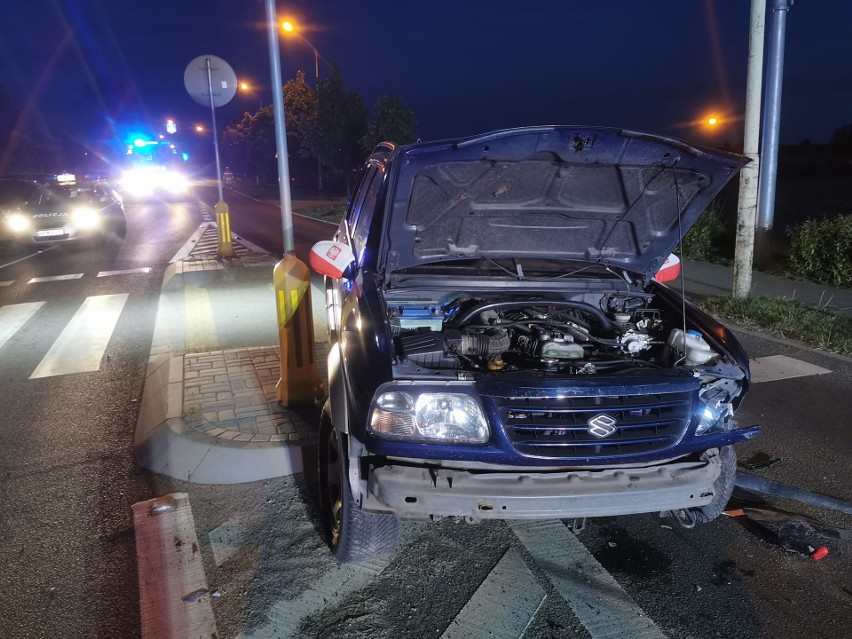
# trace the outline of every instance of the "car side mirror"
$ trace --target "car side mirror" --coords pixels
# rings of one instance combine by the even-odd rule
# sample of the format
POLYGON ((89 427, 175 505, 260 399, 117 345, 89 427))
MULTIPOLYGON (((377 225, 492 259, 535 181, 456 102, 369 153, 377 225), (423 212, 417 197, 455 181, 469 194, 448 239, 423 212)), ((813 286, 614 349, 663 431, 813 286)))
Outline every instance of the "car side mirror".
POLYGON ((658 282, 665 283, 673 281, 679 277, 681 270, 681 261, 676 255, 670 254, 656 274, 655 278, 658 282))
POLYGON ((343 277, 344 273, 354 264, 355 258, 351 248, 343 242, 331 241, 320 241, 311 248, 309 260, 310 267, 319 274, 336 279, 343 277))

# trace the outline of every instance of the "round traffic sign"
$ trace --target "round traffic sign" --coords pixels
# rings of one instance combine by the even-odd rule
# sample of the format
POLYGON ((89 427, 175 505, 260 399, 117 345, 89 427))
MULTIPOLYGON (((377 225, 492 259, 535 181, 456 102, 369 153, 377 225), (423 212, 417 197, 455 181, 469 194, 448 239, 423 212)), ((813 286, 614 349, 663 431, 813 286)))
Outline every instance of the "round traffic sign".
POLYGON ((230 65, 221 58, 211 55, 201 55, 191 61, 185 70, 184 81, 186 89, 191 97, 198 103, 204 106, 210 106, 211 94, 214 107, 220 107, 231 101, 236 93, 237 85, 236 74, 230 65), (208 64, 210 73, 208 77, 208 64))

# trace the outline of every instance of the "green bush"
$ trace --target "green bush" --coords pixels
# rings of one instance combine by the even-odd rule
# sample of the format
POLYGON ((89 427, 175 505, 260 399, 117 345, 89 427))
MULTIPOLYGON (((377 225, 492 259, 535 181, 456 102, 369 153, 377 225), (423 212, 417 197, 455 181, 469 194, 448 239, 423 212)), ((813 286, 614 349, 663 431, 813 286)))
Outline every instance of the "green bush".
POLYGON ((809 220, 789 231, 791 242, 789 261, 791 269, 796 276, 813 281, 838 286, 852 286, 852 215, 844 215, 831 218, 809 220))
POLYGON ((721 250, 724 245, 728 235, 728 230, 722 218, 721 212, 722 208, 720 204, 714 200, 701 215, 684 237, 683 244, 684 257, 689 260, 709 262, 719 262, 722 256, 721 250))

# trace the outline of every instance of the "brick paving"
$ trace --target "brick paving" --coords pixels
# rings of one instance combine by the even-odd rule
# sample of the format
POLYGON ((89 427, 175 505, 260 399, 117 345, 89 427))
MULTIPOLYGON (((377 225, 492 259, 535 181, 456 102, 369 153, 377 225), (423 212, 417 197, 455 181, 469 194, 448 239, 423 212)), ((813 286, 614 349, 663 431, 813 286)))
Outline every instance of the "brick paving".
POLYGON ((184 422, 196 432, 237 442, 254 442, 263 443, 287 441, 301 444, 316 438, 316 425, 307 423, 276 400, 275 388, 280 372, 280 359, 278 346, 218 351, 185 355, 184 360, 184 422))

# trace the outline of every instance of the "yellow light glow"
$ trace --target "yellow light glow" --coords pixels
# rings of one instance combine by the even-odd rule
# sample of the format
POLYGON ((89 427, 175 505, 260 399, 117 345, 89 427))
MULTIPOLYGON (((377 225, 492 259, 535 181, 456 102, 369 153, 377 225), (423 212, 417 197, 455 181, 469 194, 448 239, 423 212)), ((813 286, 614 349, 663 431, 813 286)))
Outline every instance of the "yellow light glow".
POLYGON ((716 126, 719 122, 718 118, 714 116, 711 116, 707 118, 707 124, 710 126, 716 126))
POLYGON ((284 31, 289 32, 293 32, 295 29, 294 25, 291 22, 287 21, 283 21, 281 26, 284 31))
POLYGON ((249 85, 247 83, 243 82, 241 82, 240 85, 240 89, 245 91, 249 89, 249 85))
POLYGON ((200 133, 205 131, 203 130, 205 130, 203 126, 199 125, 195 127, 195 131, 200 133))

